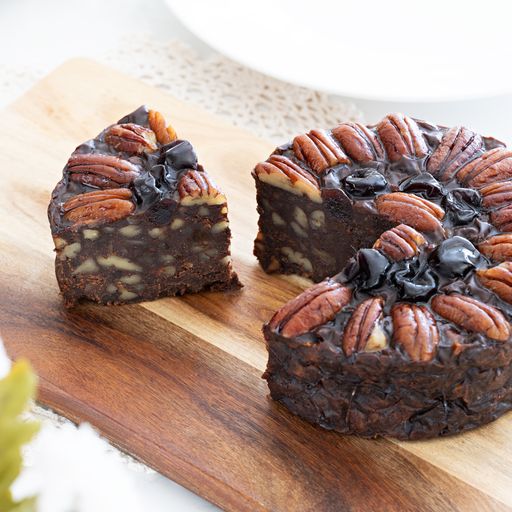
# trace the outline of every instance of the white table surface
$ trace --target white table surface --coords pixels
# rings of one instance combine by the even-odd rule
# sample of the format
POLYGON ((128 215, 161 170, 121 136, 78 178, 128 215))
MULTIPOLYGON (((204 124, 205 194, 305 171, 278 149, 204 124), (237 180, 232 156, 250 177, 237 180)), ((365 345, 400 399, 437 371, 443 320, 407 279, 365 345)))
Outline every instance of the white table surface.
MULTIPOLYGON (((80 56, 95 57, 103 54, 106 49, 118 47, 123 37, 149 34, 163 41, 181 39, 203 55, 207 55, 212 51, 177 20, 161 0, 0 0, 0 64, 22 71, 33 69, 46 73, 69 58, 80 56)), ((423 103, 407 104, 358 100, 350 98, 363 113, 368 122, 374 122, 390 111, 403 111, 410 115, 446 125, 464 124, 485 134, 491 134, 507 142, 512 143, 512 94, 504 97, 454 103, 431 104, 423 103)), ((147 510, 157 511, 199 511, 216 510, 215 507, 164 477, 140 474, 140 484, 147 498, 147 510)), ((25 91, 18 90, 0 97, 0 106, 6 105, 25 91)), ((0 76, 0 81, 10 79, 5 76, 0 76)))

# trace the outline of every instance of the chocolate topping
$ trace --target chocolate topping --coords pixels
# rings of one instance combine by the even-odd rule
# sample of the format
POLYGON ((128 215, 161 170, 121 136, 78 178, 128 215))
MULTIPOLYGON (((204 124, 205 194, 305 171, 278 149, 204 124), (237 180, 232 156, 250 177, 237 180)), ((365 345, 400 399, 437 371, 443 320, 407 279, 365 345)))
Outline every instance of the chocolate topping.
MULTIPOLYGON (((166 203, 167 217, 170 217, 169 205, 178 203, 177 188, 181 176, 188 170, 202 170, 197 161, 197 156, 190 142, 182 140, 176 140, 164 145, 157 145, 155 150, 135 154, 130 151, 123 151, 104 141, 112 126, 109 126, 94 139, 88 141, 78 146, 63 171, 63 178, 58 187, 60 197, 64 200, 71 196, 103 188, 101 184, 97 186, 91 179, 85 179, 78 182, 73 179, 72 166, 73 158, 77 155, 95 155, 110 156, 126 161, 137 173, 137 177, 127 184, 128 188, 132 191, 135 202, 135 215, 150 209, 164 199, 169 199, 166 203)), ((114 126, 132 124, 145 128, 149 128, 149 109, 145 106, 141 106, 135 111, 119 120, 114 126)), ((61 214, 58 202, 56 202, 51 204, 50 215, 54 221, 53 228, 54 234, 69 227, 69 225, 61 214)), ((162 218, 162 224, 167 220, 162 218)))

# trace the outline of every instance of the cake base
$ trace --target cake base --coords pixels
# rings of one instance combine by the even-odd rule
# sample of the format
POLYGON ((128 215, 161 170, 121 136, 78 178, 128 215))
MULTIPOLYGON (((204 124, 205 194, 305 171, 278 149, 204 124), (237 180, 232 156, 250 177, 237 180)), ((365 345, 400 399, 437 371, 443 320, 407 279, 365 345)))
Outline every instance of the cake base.
POLYGON ((264 377, 267 381, 272 398, 283 405, 294 414, 312 423, 327 429, 368 438, 389 437, 405 440, 423 439, 451 435, 475 428, 490 422, 512 409, 512 348, 511 344, 469 345, 456 359, 452 356, 443 360, 443 348, 440 348, 440 363, 407 362, 392 351, 356 354, 354 360, 343 360, 341 347, 329 342, 316 343, 293 341, 275 334, 266 326, 264 330, 269 352, 269 361, 264 377))

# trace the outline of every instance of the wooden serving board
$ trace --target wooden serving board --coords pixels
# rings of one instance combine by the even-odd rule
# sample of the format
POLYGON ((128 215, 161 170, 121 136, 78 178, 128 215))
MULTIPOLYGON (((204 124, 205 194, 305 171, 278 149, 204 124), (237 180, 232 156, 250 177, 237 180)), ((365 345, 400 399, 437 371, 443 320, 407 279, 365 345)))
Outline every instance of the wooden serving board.
POLYGON ((70 60, 0 115, 0 330, 12 357, 28 356, 40 376, 39 400, 74 420, 90 422, 116 445, 228 511, 384 511, 512 510, 512 414, 491 425, 458 437, 424 442, 369 441, 324 431, 301 421, 270 400, 261 375, 267 359, 260 328, 271 312, 300 290, 299 281, 264 275, 251 253, 256 227, 254 186, 249 173, 256 162, 266 157, 274 146, 139 82, 87 60, 70 60), (246 287, 241 291, 225 294, 208 293, 129 306, 107 307, 84 305, 72 311, 64 310, 54 275, 52 245, 46 213, 50 192, 61 175, 61 169, 75 146, 144 102, 164 113, 182 137, 192 140, 202 162, 226 192, 229 202, 235 265, 246 287))

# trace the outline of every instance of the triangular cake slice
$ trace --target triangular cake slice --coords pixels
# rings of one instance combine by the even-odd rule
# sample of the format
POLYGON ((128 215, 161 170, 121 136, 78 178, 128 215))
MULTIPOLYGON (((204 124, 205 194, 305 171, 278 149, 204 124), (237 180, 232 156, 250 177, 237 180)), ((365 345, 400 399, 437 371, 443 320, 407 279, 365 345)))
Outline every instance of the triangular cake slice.
POLYGON ((232 268, 226 198, 197 161, 196 153, 188 141, 178 139, 174 129, 168 126, 160 113, 143 106, 102 131, 97 137, 78 146, 64 167, 62 179, 53 191, 48 213, 56 252, 56 275, 66 305, 71 306, 83 299, 105 304, 116 304, 149 300, 203 290, 225 290, 241 286, 232 268))

